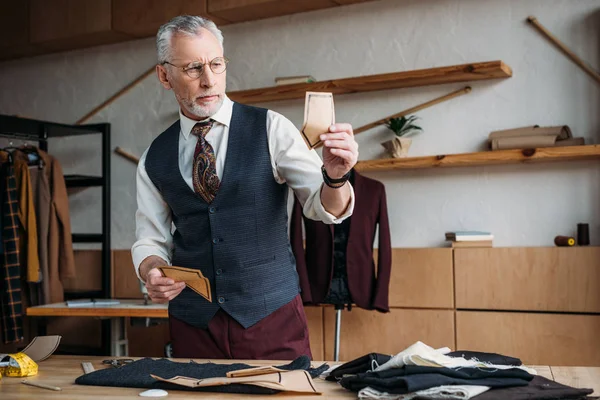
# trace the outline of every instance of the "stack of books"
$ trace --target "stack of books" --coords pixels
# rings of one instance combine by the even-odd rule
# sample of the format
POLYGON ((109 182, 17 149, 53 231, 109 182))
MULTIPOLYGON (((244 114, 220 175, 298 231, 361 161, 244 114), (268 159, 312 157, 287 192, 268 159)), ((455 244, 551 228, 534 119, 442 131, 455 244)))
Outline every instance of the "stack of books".
POLYGON ((453 248, 463 248, 492 247, 493 236, 490 232, 476 231, 454 231, 452 232, 446 232, 445 235, 446 241, 450 241, 453 248))

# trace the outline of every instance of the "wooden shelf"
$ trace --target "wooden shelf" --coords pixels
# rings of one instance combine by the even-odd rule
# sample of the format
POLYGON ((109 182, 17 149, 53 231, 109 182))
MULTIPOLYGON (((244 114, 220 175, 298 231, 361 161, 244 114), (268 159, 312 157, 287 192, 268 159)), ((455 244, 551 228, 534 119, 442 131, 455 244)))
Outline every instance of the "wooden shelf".
POLYGON ((331 92, 335 94, 342 94, 393 89, 483 80, 507 78, 512 76, 512 71, 510 67, 501 61, 484 62, 399 72, 340 79, 308 83, 293 84, 231 92, 227 94, 232 100, 242 103, 248 104, 280 100, 305 99, 305 91, 314 91, 331 92))
POLYGON ((355 169, 360 172, 393 170, 400 169, 418 169, 440 167, 460 167, 507 164, 578 160, 595 159, 600 159, 600 145, 585 145, 581 146, 549 147, 545 148, 504 150, 429 156, 371 160, 358 162, 355 169))

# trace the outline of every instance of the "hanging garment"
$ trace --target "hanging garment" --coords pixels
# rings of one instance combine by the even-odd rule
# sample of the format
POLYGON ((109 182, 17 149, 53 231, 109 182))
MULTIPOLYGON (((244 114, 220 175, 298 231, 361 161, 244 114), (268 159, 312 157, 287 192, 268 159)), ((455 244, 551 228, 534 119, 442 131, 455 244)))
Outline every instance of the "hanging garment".
POLYGON ((19 195, 18 212, 20 230, 19 231, 22 258, 22 262, 26 267, 26 281, 32 283, 36 283, 40 282, 40 269, 38 249, 37 221, 33 198, 29 168, 26 155, 19 151, 15 151, 12 155, 16 181, 19 195))
POLYGON ((64 177, 60 163, 55 158, 40 150, 39 153, 45 165, 45 172, 47 176, 50 188, 52 200, 50 207, 50 212, 48 246, 48 268, 49 302, 54 303, 64 301, 64 290, 62 282, 67 278, 75 278, 75 267, 69 210, 68 196, 64 177))
POLYGON ((8 155, 0 152, 0 175, 2 199, 3 243, 4 253, 0 267, 0 305, 3 339, 6 344, 22 341, 23 335, 23 323, 22 319, 23 311, 21 299, 21 270, 18 225, 18 195, 13 165, 8 160, 8 155))
MULTIPOLYGON (((386 200, 385 187, 381 182, 365 177, 354 171, 355 208, 349 223, 346 258, 347 283, 352 302, 363 309, 375 309, 382 312, 389 312, 389 285, 391 270, 391 257, 392 251, 386 200), (377 227, 379 227, 378 264, 376 268, 373 258, 373 244, 377 227)), ((331 289, 335 266, 334 253, 335 230, 334 226, 311 220, 303 216, 301 204, 295 199, 291 220, 290 237, 300 282, 302 298, 305 304, 318 304, 323 303, 331 289), (306 247, 303 243, 302 226, 304 221, 306 236, 306 247)))
POLYGON ((38 286, 38 294, 39 304, 41 305, 50 303, 49 268, 49 255, 48 251, 49 237, 50 210, 52 201, 48 179, 44 170, 34 166, 30 171, 34 204, 36 215, 38 238, 38 250, 41 278, 41 282, 38 286))

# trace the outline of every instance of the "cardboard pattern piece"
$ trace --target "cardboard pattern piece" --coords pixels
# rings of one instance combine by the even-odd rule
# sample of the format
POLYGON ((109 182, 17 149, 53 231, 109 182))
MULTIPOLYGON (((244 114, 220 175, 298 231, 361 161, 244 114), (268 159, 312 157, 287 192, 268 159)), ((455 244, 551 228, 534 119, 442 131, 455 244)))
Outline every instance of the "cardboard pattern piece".
POLYGON ((265 373, 260 370, 258 375, 231 377, 221 377, 202 379, 178 376, 168 379, 162 378, 155 375, 150 375, 155 379, 161 381, 192 388, 229 385, 230 384, 245 384, 263 387, 271 389, 289 392, 321 394, 316 388, 312 379, 307 371, 303 370, 292 370, 292 371, 265 373))
POLYGON ((185 282, 186 286, 210 302, 212 302, 212 298, 210 284, 208 278, 204 277, 200 270, 181 267, 173 266, 163 266, 158 268, 164 276, 170 278, 177 282, 185 282))
POLYGON ((335 123, 335 114, 333 98, 333 94, 325 92, 306 92, 304 116, 304 123, 301 131, 303 139, 311 150, 321 143, 320 136, 321 134, 329 132, 329 127, 335 123))
POLYGON ((45 360, 53 354, 57 348, 59 344, 62 337, 58 335, 52 335, 48 336, 37 336, 21 351, 28 355, 33 361, 38 362, 45 360))

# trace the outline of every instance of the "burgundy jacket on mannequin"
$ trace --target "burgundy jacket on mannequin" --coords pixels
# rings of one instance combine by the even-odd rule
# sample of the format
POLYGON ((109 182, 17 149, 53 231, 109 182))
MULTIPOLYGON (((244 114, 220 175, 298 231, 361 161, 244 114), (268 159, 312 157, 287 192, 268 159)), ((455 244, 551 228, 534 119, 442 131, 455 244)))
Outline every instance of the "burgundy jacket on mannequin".
MULTIPOLYGON (((351 217, 346 256, 346 264, 349 290, 354 304, 365 309, 375 309, 382 312, 389 312, 389 285, 391 270, 391 241, 387 210, 385 187, 381 182, 354 173, 355 208, 351 217), (376 270, 373 258, 373 246, 377 225, 379 225, 378 264, 376 270)), ((306 304, 321 304, 329 292, 333 271, 333 248, 334 226, 303 217, 301 204, 295 198, 290 227, 290 238, 297 265, 297 270, 300 280, 302 300, 306 304), (303 245, 302 224, 304 220, 306 235, 306 249, 303 245)))

